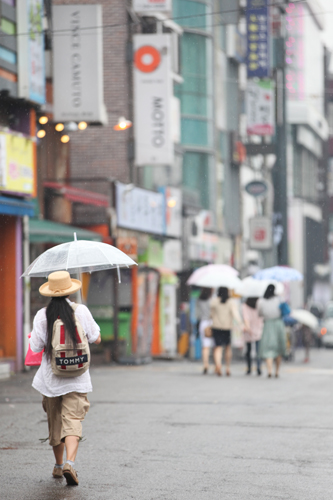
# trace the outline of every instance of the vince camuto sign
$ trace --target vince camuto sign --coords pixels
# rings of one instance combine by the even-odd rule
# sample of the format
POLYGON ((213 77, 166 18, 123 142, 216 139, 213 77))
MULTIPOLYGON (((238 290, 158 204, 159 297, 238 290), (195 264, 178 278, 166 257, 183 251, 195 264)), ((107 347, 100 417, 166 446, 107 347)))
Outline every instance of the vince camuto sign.
POLYGON ((103 91, 103 51, 102 22, 102 5, 79 5, 58 5, 53 7, 54 44, 53 49, 54 111, 55 121, 81 121, 107 123, 107 117, 104 104, 103 91))

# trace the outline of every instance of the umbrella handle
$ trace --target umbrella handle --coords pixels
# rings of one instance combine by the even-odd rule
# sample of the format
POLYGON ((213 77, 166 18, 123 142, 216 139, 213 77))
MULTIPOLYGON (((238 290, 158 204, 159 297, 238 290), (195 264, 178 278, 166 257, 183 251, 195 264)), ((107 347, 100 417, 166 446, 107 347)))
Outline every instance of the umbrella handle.
POLYGON ((117 273, 118 279, 118 283, 121 283, 121 278, 120 269, 118 265, 117 267, 117 273))

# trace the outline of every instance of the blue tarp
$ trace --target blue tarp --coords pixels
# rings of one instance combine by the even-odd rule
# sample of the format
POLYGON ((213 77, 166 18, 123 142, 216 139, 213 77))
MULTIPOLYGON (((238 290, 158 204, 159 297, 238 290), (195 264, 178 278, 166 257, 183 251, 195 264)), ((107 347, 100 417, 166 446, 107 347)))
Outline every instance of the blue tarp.
POLYGON ((34 216, 34 205, 32 202, 17 198, 4 196, 0 196, 0 214, 19 216, 27 215, 31 217, 34 216))

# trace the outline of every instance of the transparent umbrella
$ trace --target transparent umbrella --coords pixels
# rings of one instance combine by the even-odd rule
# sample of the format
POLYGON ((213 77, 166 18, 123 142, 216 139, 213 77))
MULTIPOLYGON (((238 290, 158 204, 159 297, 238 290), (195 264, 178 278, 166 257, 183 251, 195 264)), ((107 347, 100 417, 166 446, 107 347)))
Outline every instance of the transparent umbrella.
MULTIPOLYGON (((210 282, 212 278, 214 283, 216 279, 228 277, 237 277, 239 273, 236 269, 228 265, 218 264, 210 264, 201 267, 195 270, 191 275, 187 281, 187 285, 206 286, 201 284, 203 280, 203 282, 210 282)), ((221 284, 216 286, 225 286, 221 284)), ((212 287, 215 285, 207 285, 212 287)))
POLYGON ((33 277, 46 277, 52 272, 62 270, 66 270, 72 274, 74 273, 79 274, 85 272, 91 272, 117 268, 119 281, 120 279, 119 268, 137 265, 131 258, 117 248, 105 243, 82 240, 75 240, 71 242, 58 245, 46 251, 33 261, 25 271, 22 276, 33 277))

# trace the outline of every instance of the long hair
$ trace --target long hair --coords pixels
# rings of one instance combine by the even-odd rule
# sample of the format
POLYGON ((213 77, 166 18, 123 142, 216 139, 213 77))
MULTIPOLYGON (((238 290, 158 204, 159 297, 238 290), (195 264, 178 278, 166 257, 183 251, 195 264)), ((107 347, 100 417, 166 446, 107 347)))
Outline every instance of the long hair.
POLYGON ((220 299, 221 303, 226 303, 229 298, 229 290, 225 287, 220 287, 217 294, 220 299))
POLYGON ((210 298, 212 294, 212 289, 210 288, 202 288, 202 290, 199 297, 199 300, 205 301, 209 299, 211 299, 210 298))
POLYGON ((269 299, 273 297, 274 297, 275 293, 275 286, 273 284, 269 284, 267 288, 264 295, 264 299, 269 299))
POLYGON ((52 352, 52 342, 53 326, 55 321, 60 318, 64 324, 66 332, 67 332, 73 344, 73 349, 75 349, 77 344, 76 335, 76 328, 73 309, 67 301, 65 297, 53 297, 48 305, 46 310, 47 326, 47 341, 45 351, 47 358, 50 359, 52 352))
POLYGON ((258 301, 258 297, 248 297, 246 301, 246 305, 253 309, 257 308, 256 307, 257 301, 258 301))

